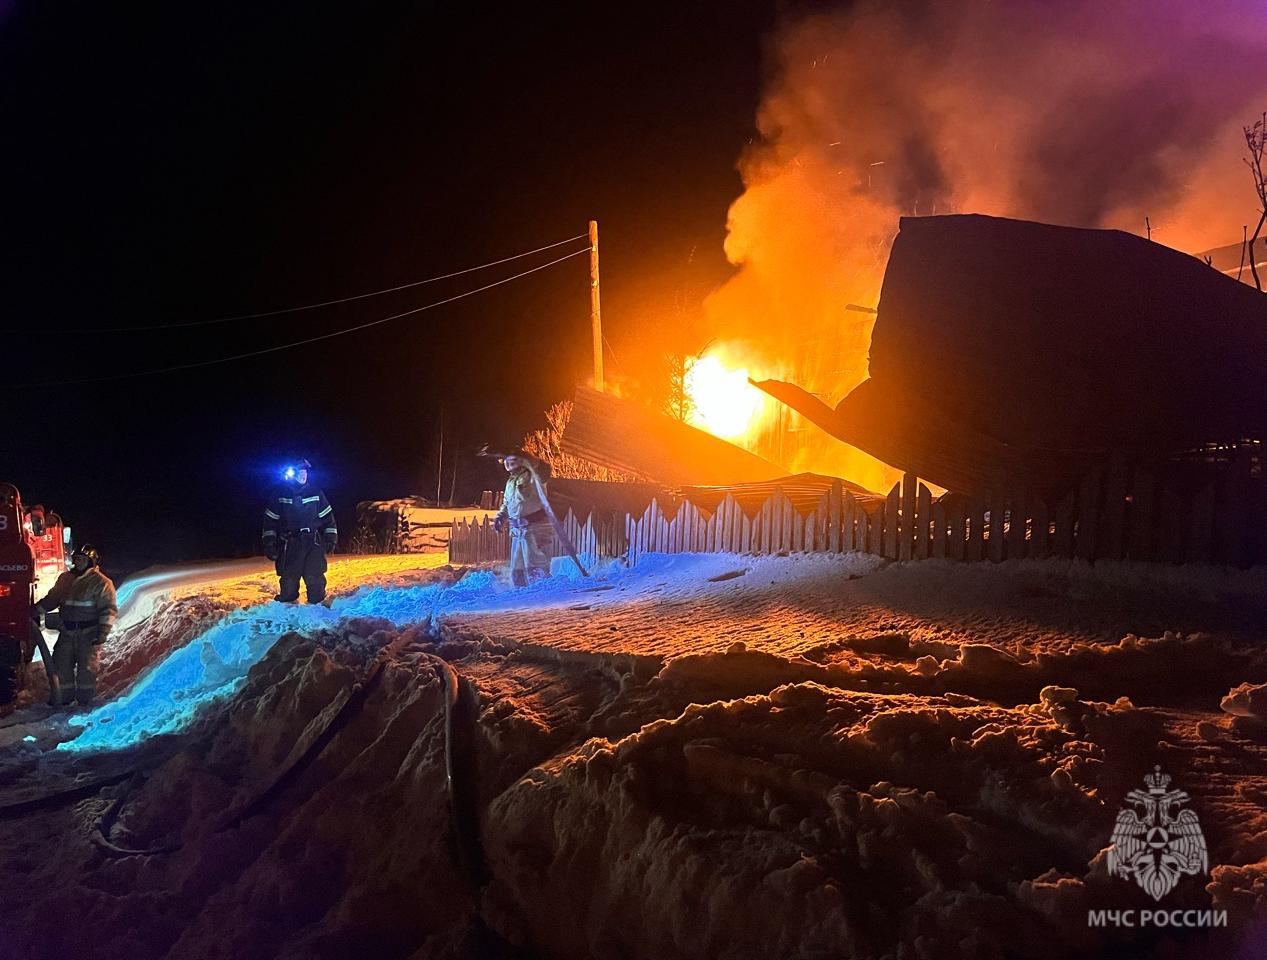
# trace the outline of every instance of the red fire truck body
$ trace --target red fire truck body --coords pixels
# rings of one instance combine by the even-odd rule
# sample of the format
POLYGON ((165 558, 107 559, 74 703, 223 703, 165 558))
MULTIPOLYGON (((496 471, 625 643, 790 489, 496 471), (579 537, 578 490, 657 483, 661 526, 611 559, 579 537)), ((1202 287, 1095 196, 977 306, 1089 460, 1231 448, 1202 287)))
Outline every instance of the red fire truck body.
POLYGON ((48 591, 58 576, 67 569, 69 534, 58 515, 45 512, 42 506, 24 509, 19 492, 12 484, 0 483, 0 704, 12 702, 34 648, 31 613, 36 599, 48 591))
POLYGON ((35 584, 38 597, 48 591, 56 580, 68 567, 69 533, 58 514, 45 511, 42 505, 37 505, 25 511, 25 530, 34 555, 35 584))

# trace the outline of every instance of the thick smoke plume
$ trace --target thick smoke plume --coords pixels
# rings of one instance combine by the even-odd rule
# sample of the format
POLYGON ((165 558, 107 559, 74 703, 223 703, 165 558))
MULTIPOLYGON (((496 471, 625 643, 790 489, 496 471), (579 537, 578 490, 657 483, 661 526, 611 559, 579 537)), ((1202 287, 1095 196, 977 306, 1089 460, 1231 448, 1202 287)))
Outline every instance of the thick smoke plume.
MULTIPOLYGON (((875 305, 889 246, 903 214, 978 212, 1075 225, 1113 227, 1143 234, 1148 216, 1154 241, 1192 252, 1240 240, 1242 225, 1253 220, 1255 201, 1244 165, 1241 127, 1267 109, 1267 9, 1259 2, 980 0, 925 2, 866 2, 800 19, 785 28, 772 46, 776 70, 757 117, 761 137, 740 158, 746 191, 731 207, 726 253, 741 270, 705 304, 710 324, 756 375, 795 378, 833 403, 865 378, 871 322, 846 305, 875 305)), ((874 462, 809 430, 792 466, 839 470, 876 487, 891 476, 874 462)))

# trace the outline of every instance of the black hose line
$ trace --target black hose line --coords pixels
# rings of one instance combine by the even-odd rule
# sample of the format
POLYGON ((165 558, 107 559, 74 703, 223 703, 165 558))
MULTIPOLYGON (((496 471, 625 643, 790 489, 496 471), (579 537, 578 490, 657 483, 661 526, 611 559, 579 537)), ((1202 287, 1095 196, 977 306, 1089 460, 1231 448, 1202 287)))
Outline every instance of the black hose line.
MULTIPOLYGON (((475 755, 475 735, 478 712, 477 694, 471 684, 464 683, 453 666, 438 656, 425 654, 435 667, 444 689, 444 764, 452 834, 456 857, 473 891, 486 887, 488 876, 480 836, 475 755)), ((379 652, 365 677, 337 695, 346 697, 305 750, 252 799, 226 815, 213 832, 222 832, 236 828, 259 813, 319 757, 332 740, 359 712, 380 681, 384 667, 409 642, 403 636, 379 652)), ((168 753, 148 759, 123 771, 82 784, 0 807, 0 820, 16 818, 39 810, 50 809, 88 798, 103 789, 125 781, 143 771, 163 763, 174 754, 168 753)), ((175 852, 184 845, 178 842, 148 848, 128 848, 111 841, 111 834, 124 805, 125 797, 114 798, 91 826, 90 838, 108 857, 153 856, 175 852)))
POLYGON ((113 857, 136 856, 151 856, 173 852, 181 847, 180 843, 166 844, 150 848, 127 848, 114 843, 109 837, 123 807, 124 797, 118 797, 113 799, 94 825, 90 835, 91 841, 108 855, 113 857))
MULTIPOLYGON (((349 691, 340 691, 330 703, 342 695, 345 701, 330 716, 318 734, 300 756, 284 768, 259 794, 228 814, 211 832, 223 832, 240 826, 242 822, 256 815, 305 768, 311 764, 360 709, 377 684, 383 667, 405 644, 403 637, 380 650, 365 677, 354 684, 349 691)), ((126 848, 116 844, 109 837, 123 804, 123 798, 117 798, 94 823, 90 833, 92 841, 109 856, 156 855, 175 852, 182 847, 182 842, 145 849, 126 848)), ((116 780, 126 779, 127 773, 116 780)))
MULTIPOLYGON (((237 811, 231 812, 217 830, 224 830, 255 814, 302 768, 319 754, 337 731, 364 702, 381 671, 384 662, 405 645, 398 641, 381 650, 365 679, 355 684, 342 707, 334 713, 321 732, 305 752, 281 772, 263 792, 237 811)), ((84 799, 107 787, 123 782, 136 774, 166 762, 175 752, 168 752, 151 757, 120 772, 97 778, 87 783, 0 806, 0 820, 15 818, 43 809, 49 809, 84 799)), ((103 831, 104 816, 94 824, 93 833, 100 832, 107 843, 113 818, 103 831)))
POLYGON ((137 773, 162 764, 175 755, 173 751, 156 756, 152 756, 118 773, 107 775, 73 787, 55 791, 24 800, 0 806, 0 820, 17 818, 39 810, 51 809, 81 800, 93 795, 106 787, 125 781, 137 773))
POLYGON ((265 789, 235 811, 231 811, 214 830, 220 832, 239 827, 244 821, 258 814, 287 786, 320 755, 333 739, 359 712, 381 679, 383 668, 404 646, 408 640, 403 636, 380 650, 365 678, 353 684, 343 703, 333 714, 302 754, 280 772, 265 789))
POLYGON ((476 693, 468 684, 463 684, 453 665, 438 657, 434 657, 445 688, 445 771, 450 810, 451 829, 458 859, 472 888, 478 891, 488 884, 488 877, 480 836, 478 801, 476 789, 475 732, 478 709, 476 693))
POLYGON ((57 712, 56 708, 49 706, 34 705, 24 709, 42 709, 44 712, 37 716, 25 716, 15 719, 7 718, 5 722, 0 723, 0 730, 3 730, 39 722, 47 719, 57 712))

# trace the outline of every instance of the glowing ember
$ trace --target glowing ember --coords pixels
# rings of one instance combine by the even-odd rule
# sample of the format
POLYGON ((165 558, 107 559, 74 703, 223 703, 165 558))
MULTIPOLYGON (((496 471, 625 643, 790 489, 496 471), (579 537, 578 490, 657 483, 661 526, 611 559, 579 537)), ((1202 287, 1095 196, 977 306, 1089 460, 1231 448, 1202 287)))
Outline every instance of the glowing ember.
POLYGON ((721 438, 735 439, 745 436, 752 426, 763 401, 762 394, 748 382, 749 375, 747 369, 728 369, 717 355, 708 355, 696 360, 686 373, 686 390, 691 400, 692 410, 689 419, 692 424, 721 438))

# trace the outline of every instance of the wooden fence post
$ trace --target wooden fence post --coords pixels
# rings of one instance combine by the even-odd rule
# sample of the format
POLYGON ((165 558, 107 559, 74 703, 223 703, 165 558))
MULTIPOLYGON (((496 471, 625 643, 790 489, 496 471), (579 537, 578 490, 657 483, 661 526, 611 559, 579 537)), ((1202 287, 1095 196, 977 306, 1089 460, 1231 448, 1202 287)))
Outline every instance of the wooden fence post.
POLYGON ((1048 556, 1050 545, 1050 516, 1045 500, 1039 499, 1033 499, 1031 509, 1031 535, 1025 556, 1041 559, 1048 556))
POLYGON ((1109 472, 1104 485, 1103 524, 1103 537, 1096 556, 1119 560, 1124 555, 1127 487, 1125 458, 1116 453, 1111 460, 1109 472))
POLYGON ((856 522, 854 500, 850 493, 844 493, 842 498, 841 511, 841 536, 840 549, 844 552, 852 552, 858 549, 857 545, 855 528, 856 522))
POLYGON ((1089 473, 1082 483, 1079 490, 1079 505, 1075 541, 1075 555, 1082 559, 1093 560, 1097 555, 1101 489, 1101 470, 1097 467, 1089 473))
POLYGON ((1054 555, 1064 558, 1072 558, 1075 554, 1075 533, 1074 528, 1076 513, 1077 494, 1071 491, 1061 500, 1056 509, 1055 520, 1056 526, 1052 548, 1054 555))
POLYGON ((946 506, 943 500, 939 499, 932 507, 933 534, 930 552, 930 556, 937 559, 945 559, 947 555, 947 530, 948 522, 946 506))
POLYGON ((915 527, 914 521, 916 489, 917 480, 911 473, 905 473, 901 479, 900 512, 896 526, 897 546, 897 559, 909 561, 912 557, 915 527))
POLYGON ((918 490, 915 509, 915 541, 913 554, 916 559, 927 559, 930 555, 930 532, 929 525, 932 518, 931 493, 927 486, 917 481, 918 490))
POLYGON ((884 515, 886 507, 886 502, 882 501, 873 505, 872 510, 866 514, 865 522, 866 526, 866 542, 865 551, 873 555, 883 556, 883 545, 884 515))
POLYGON ((899 554, 898 535, 901 486, 900 482, 895 484, 889 493, 885 501, 881 531, 883 540, 880 554, 889 559, 897 559, 899 554))
POLYGON ((989 513, 988 532, 988 559, 992 562, 1001 562, 1004 558, 1005 514, 1006 514, 1005 499, 1001 493, 994 492, 987 499, 987 508, 989 513))
POLYGON ((841 528, 843 511, 842 496, 843 484, 838 478, 833 482, 828 495, 829 505, 829 517, 828 550, 833 553, 838 553, 845 549, 841 528))
POLYGON ((986 505, 979 497, 972 497, 967 500, 966 505, 968 532, 966 540, 963 559, 969 562, 979 562, 984 558, 985 542, 985 521, 986 505))
POLYGON ((1011 504, 1008 513, 1009 522, 1006 540, 1006 559, 1023 558, 1025 553, 1027 526, 1027 514, 1028 506, 1027 499, 1022 491, 1016 491, 1010 498, 1011 504))
POLYGON ((802 546, 800 539, 804 531, 799 521, 799 517, 789 499, 785 495, 783 507, 783 547, 781 552, 795 552, 800 550, 802 546))
POLYGON ((759 515, 760 519, 760 543, 759 548, 755 548, 760 555, 769 555, 771 547, 771 534, 773 507, 771 499, 767 499, 763 504, 759 515))
POLYGON ((963 496, 953 496, 947 509, 949 526, 946 543, 946 557, 951 560, 960 561, 965 560, 967 518, 967 502, 963 496))

